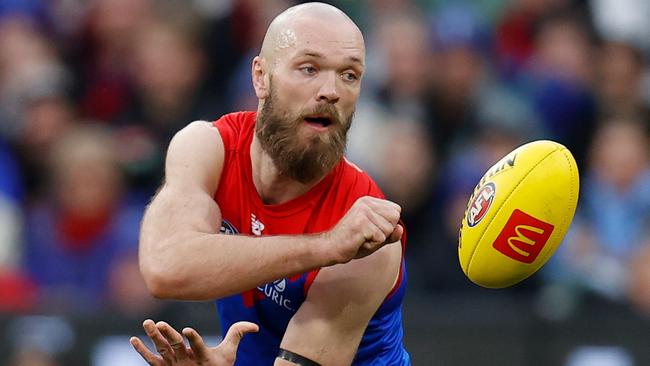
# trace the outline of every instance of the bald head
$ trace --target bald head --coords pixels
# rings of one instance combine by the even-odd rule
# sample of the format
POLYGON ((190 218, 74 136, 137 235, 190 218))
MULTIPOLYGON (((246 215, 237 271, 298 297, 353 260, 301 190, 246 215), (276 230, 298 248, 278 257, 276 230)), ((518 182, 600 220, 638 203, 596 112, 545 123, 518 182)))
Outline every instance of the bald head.
POLYGON ((333 6, 323 3, 314 2, 299 5, 289 8, 277 16, 268 27, 261 49, 260 56, 266 60, 269 65, 274 65, 280 57, 300 45, 304 46, 309 43, 321 41, 338 43, 344 47, 357 47, 363 50, 364 46, 363 36, 354 22, 341 10, 333 6))

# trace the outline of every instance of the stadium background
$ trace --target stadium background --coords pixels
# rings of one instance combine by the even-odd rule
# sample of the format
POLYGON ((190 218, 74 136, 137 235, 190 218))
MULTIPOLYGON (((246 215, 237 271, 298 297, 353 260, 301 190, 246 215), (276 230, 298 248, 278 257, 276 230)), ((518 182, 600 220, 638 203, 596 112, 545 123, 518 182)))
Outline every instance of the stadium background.
MULTIPOLYGON (((648 348, 650 304, 650 169, 648 131, 650 103, 650 1, 646 0, 410 0, 331 1, 348 12, 364 31, 367 48, 367 73, 350 138, 348 156, 376 179, 388 197, 403 205, 408 231, 409 286, 404 311, 406 344, 416 365, 501 365, 634 366, 650 364, 648 348), (582 190, 577 217, 561 249, 541 273, 513 288, 495 291, 478 288, 466 281, 457 263, 456 232, 469 193, 484 170, 519 143, 546 137, 563 143, 573 151, 581 168, 582 190)), ((0 365, 141 365, 126 339, 139 333, 143 318, 164 319, 179 327, 190 325, 211 336, 219 329, 213 304, 158 301, 148 296, 136 269, 137 232, 142 210, 160 182, 165 147, 173 133, 194 119, 214 119, 226 112, 256 107, 249 80, 249 65, 271 18, 294 2, 279 0, 0 0, 0 365)))

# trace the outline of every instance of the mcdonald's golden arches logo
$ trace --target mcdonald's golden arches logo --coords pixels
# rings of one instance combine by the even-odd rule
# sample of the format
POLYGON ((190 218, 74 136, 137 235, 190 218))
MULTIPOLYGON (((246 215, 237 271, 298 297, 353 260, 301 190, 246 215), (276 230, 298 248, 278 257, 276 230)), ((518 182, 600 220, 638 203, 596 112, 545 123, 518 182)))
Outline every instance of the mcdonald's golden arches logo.
POLYGON ((538 219, 518 209, 515 209, 492 245, 496 250, 509 257, 520 262, 529 264, 534 262, 545 245, 553 231, 554 225, 538 219))

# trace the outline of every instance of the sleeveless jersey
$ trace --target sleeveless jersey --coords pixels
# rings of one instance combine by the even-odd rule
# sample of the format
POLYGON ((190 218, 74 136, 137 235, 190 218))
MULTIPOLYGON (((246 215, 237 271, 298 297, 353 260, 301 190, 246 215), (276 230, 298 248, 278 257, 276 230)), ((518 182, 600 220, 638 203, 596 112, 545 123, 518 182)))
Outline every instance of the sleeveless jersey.
MULTIPOLYGON (((256 112, 239 112, 226 115, 213 123, 219 130, 225 149, 225 158, 218 189, 215 196, 223 218, 221 232, 225 234, 266 235, 284 235, 318 233, 331 229, 359 197, 368 195, 383 198, 383 194, 367 174, 344 159, 321 181, 305 194, 282 204, 264 205, 253 184, 250 149, 254 133, 256 112)), ((311 284, 318 274, 316 270, 287 278, 283 278, 236 295, 217 300, 217 304, 222 330, 227 330, 234 322, 244 320, 254 322, 260 326, 260 332, 246 335, 240 345, 235 366, 251 366, 272 365, 278 353, 280 343, 289 321, 305 300, 311 284)), ((403 258, 399 278, 395 286, 371 319, 359 346, 352 365, 410 365, 409 354, 403 348, 401 305, 405 293, 406 272, 403 258)), ((255 271, 255 263, 250 263, 250 270, 255 271)))

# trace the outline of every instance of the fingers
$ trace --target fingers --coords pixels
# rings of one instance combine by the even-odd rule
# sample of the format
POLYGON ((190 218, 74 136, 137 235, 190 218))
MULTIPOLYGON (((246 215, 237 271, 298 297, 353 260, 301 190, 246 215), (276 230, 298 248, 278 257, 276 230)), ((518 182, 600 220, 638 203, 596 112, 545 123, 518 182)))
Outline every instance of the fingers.
POLYGON ((364 212, 366 217, 369 221, 368 225, 364 225, 361 230, 365 241, 364 246, 370 249, 375 246, 380 245, 386 242, 391 243, 396 240, 388 241, 396 236, 391 237, 395 231, 399 221, 402 207, 390 201, 368 197, 367 201, 364 201, 367 208, 364 212))
POLYGON ((144 343, 137 337, 133 337, 128 341, 146 362, 153 366, 162 366, 175 364, 186 359, 190 359, 199 364, 212 360, 211 352, 216 352, 218 359, 234 361, 239 343, 245 334, 258 331, 259 327, 255 323, 245 322, 237 322, 230 327, 222 343, 215 349, 209 349, 205 344, 201 336, 194 329, 188 328, 183 329, 182 334, 165 322, 154 323, 152 320, 148 319, 143 322, 143 327, 148 337, 152 340, 159 355, 157 355, 148 349, 144 343), (183 339, 184 335, 188 340, 191 348, 186 348, 183 339))
POLYGON ((199 362, 207 362, 209 359, 209 349, 205 344, 202 338, 198 333, 198 332, 191 328, 186 328, 182 330, 183 335, 188 339, 190 346, 191 350, 194 355, 194 359, 199 362))
MULTIPOLYGON (((392 229, 398 224, 401 214, 401 207, 397 204, 393 202, 386 200, 370 197, 363 197, 362 205, 365 205, 369 210, 371 212, 378 215, 387 221, 391 225, 392 229)), ((387 235, 393 230, 391 230, 385 234, 387 235)))
POLYGON ((388 237, 386 241, 386 243, 392 243, 396 242, 401 239, 402 236, 404 232, 404 229, 402 225, 398 224, 393 231, 388 237))
POLYGON ((380 199, 374 199, 368 201, 368 205, 372 208, 372 210, 384 218, 394 227, 398 222, 400 218, 401 212, 401 206, 391 201, 380 199))
POLYGON ((370 221, 374 227, 372 228, 373 232, 372 239, 371 241, 376 244, 381 244, 385 242, 390 234, 395 230, 395 224, 393 224, 383 216, 380 214, 375 212, 371 212, 367 215, 370 221))
POLYGON ((404 233, 404 229, 402 225, 398 224, 394 229, 388 236, 384 236, 385 240, 381 242, 370 241, 366 241, 359 249, 354 258, 362 258, 373 253, 381 248, 387 244, 398 243, 404 233))
POLYGON ((156 326, 163 336, 167 341, 170 345, 174 352, 176 359, 180 361, 189 358, 189 355, 186 350, 186 347, 183 340, 183 336, 172 327, 164 321, 159 321, 161 322, 156 323, 156 326))
POLYGON ((233 343, 237 346, 245 334, 258 332, 259 328, 257 324, 249 322, 243 321, 239 321, 241 322, 234 323, 229 329, 225 337, 224 338, 224 342, 228 342, 233 343))
POLYGON ((253 332, 257 332, 259 328, 256 324, 242 321, 233 324, 228 330, 222 342, 219 346, 220 350, 226 355, 232 355, 233 357, 236 355, 237 349, 241 341, 245 334, 253 332))
POLYGON ((164 365, 163 358, 151 352, 138 337, 131 337, 129 341, 134 348, 149 365, 156 366, 160 366, 164 365))
POLYGON ((154 322, 150 319, 148 319, 143 322, 143 327, 147 335, 153 342, 157 351, 163 359, 169 363, 175 362, 175 353, 170 344, 166 339, 161 333, 154 322))
POLYGON ((358 199, 326 238, 335 245, 338 250, 333 252, 337 255, 334 263, 345 263, 354 258, 359 258, 374 252, 385 244, 397 240, 400 236, 404 229, 396 229, 401 213, 401 207, 394 202, 369 196, 365 196, 358 199))

